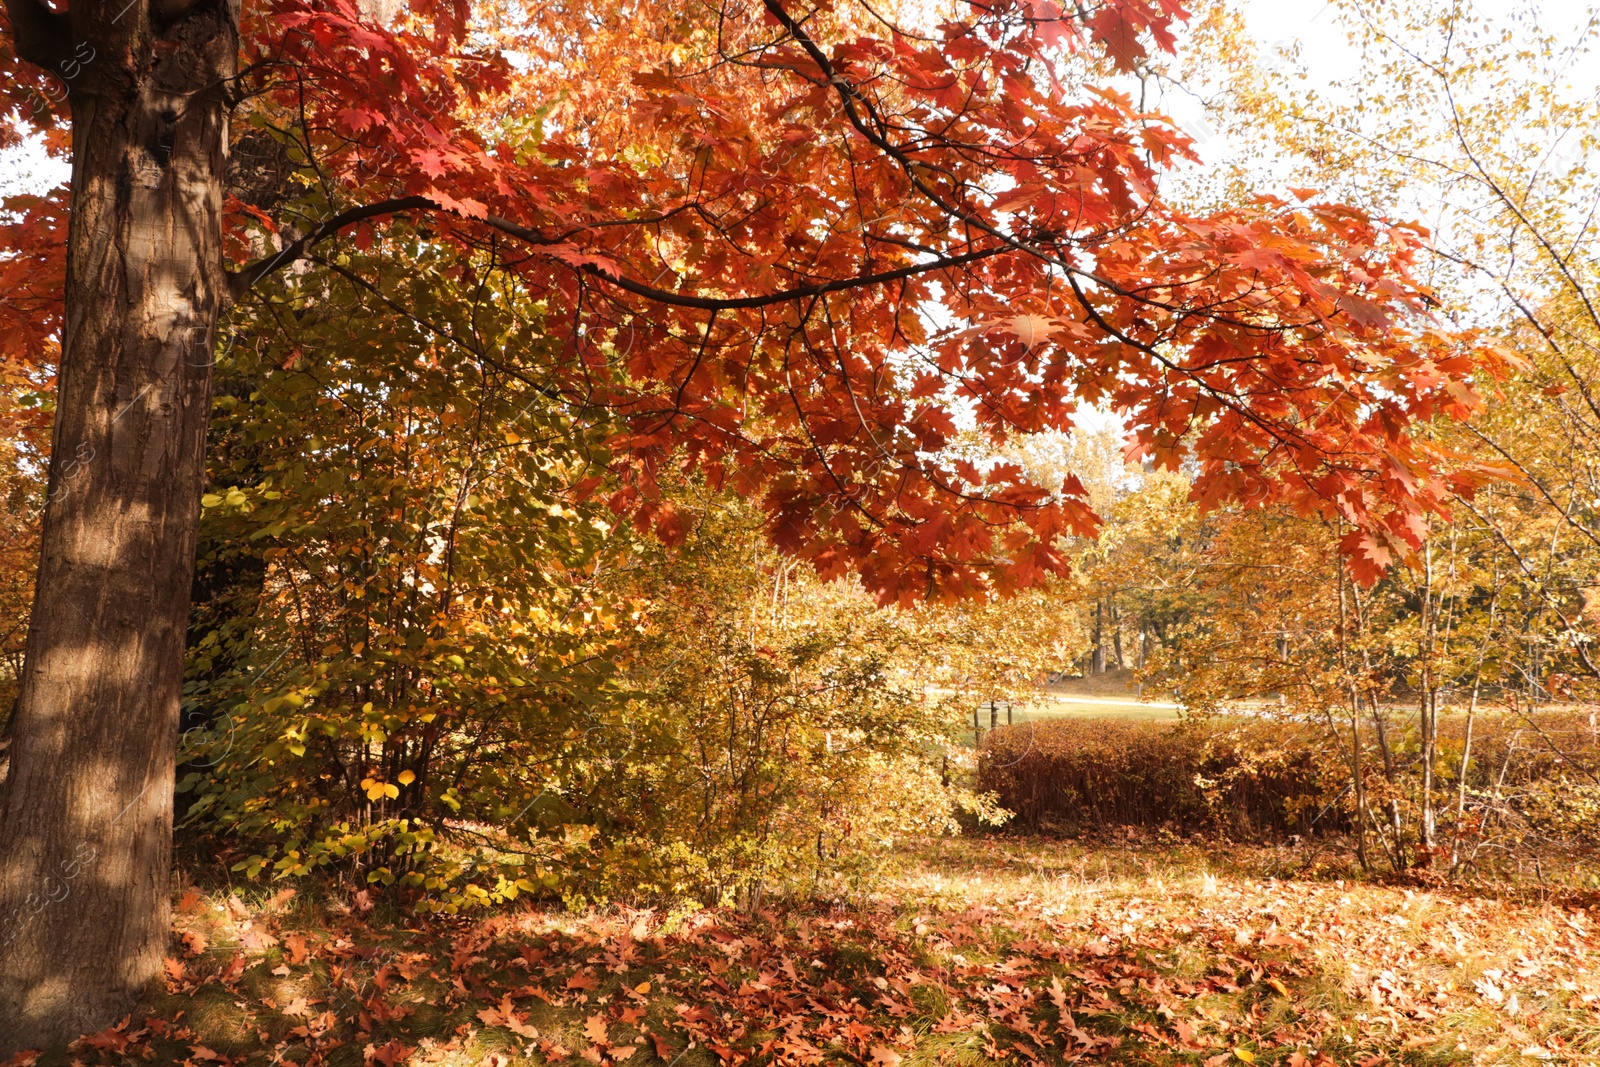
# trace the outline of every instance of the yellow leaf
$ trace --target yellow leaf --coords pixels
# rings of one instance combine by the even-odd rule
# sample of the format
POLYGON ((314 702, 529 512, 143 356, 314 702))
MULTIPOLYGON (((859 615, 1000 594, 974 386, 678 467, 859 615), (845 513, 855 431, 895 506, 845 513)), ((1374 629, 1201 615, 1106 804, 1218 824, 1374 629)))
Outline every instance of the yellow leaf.
POLYGON ((399 787, 393 784, 383 784, 381 791, 383 796, 391 799, 399 797, 399 787))
POLYGON ((414 782, 416 777, 413 771, 408 769, 403 771, 396 777, 401 786, 408 786, 414 782))
POLYGON ((1254 1054, 1247 1049, 1241 1048, 1235 1048, 1233 1051, 1235 1056, 1243 1062, 1253 1064, 1255 1060, 1254 1054))
POLYGON ((1268 978, 1268 984, 1281 995, 1285 997, 1290 997, 1289 992, 1285 985, 1276 977, 1268 978))

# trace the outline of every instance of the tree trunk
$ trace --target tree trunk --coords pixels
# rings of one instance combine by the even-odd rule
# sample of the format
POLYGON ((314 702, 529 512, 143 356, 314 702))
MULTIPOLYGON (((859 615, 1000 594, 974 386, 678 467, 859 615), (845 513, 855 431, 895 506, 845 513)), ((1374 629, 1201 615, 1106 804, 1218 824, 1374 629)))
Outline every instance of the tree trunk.
POLYGON ((1389 794, 1386 806, 1393 839, 1392 853, 1395 870, 1399 871, 1407 867, 1402 814, 1399 800, 1396 794, 1399 788, 1393 751, 1387 739, 1386 721, 1375 697, 1369 693, 1367 699, 1383 763, 1385 778, 1389 794))
POLYGON ((1437 737, 1437 699, 1438 685, 1435 659, 1438 610, 1432 587, 1432 543, 1431 538, 1424 545, 1424 586, 1422 604, 1425 643, 1420 651, 1423 664, 1421 675, 1422 690, 1419 710, 1421 777, 1421 788, 1418 836, 1417 865, 1424 867, 1431 865, 1436 844, 1434 796, 1437 737))
POLYGON ((1106 671, 1106 662, 1104 638, 1104 599, 1096 601, 1094 621, 1093 644, 1090 673, 1098 676, 1106 671))
POLYGON ((1351 722, 1352 782, 1355 796, 1356 816, 1357 850, 1358 861, 1364 871, 1370 871, 1371 865, 1367 845, 1367 825, 1368 809, 1365 785, 1365 774, 1363 760, 1363 744, 1360 729, 1360 710, 1358 698, 1353 685, 1350 690, 1351 722))
POLYGON ((1125 669, 1126 662, 1123 650, 1122 635, 1122 619, 1120 611, 1113 600, 1110 611, 1113 645, 1113 653, 1117 669, 1125 669))
MULTIPOLYGON (((61 1041, 114 1020, 159 976, 166 947, 175 744, 210 395, 212 341, 228 292, 221 246, 222 193, 228 141, 228 100, 237 61, 238 5, 73 0, 69 39, 18 40, 27 59, 56 65, 70 81, 74 154, 63 348, 39 571, 14 733, 11 771, 0 799, 0 1054, 61 1041), (75 58, 72 71, 55 60, 64 50, 75 58)), ((7 0, 14 19, 29 0, 7 0)))
MULTIPOLYGON (((1334 574, 1338 592, 1338 650, 1340 667, 1348 691, 1351 715, 1351 770, 1354 795, 1357 856, 1363 871, 1370 870, 1370 859, 1367 846, 1366 822, 1367 812, 1362 740, 1359 727, 1360 703, 1350 655, 1349 640, 1351 633, 1351 621, 1346 593, 1346 585, 1349 575, 1341 560, 1335 557, 1334 574)), ((1330 707, 1328 713, 1330 730, 1337 736, 1330 707)), ((1339 533, 1344 532, 1342 519, 1339 524, 1339 533)), ((1357 624, 1362 619, 1359 610, 1356 616, 1357 624)))

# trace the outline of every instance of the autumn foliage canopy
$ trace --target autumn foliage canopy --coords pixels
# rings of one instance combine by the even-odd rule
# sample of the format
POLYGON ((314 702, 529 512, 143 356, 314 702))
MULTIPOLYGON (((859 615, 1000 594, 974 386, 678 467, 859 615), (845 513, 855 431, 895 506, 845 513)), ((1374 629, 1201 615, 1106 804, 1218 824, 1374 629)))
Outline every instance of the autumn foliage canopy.
MULTIPOLYGON (((1131 453, 1171 467, 1192 456, 1201 502, 1280 503, 1348 521, 1347 555, 1367 578, 1418 544, 1423 520, 1469 478, 1407 432, 1413 421, 1473 411, 1493 355, 1429 318, 1430 295, 1410 273, 1426 233, 1300 192, 1192 215, 1161 198, 1162 172, 1196 159, 1189 138, 1163 116, 1141 112, 1122 88, 1148 48, 1171 49, 1187 13, 1173 0, 1112 0, 1092 7, 1014 0, 888 12, 844 2, 689 7, 649 0, 611 5, 472 5, 424 0, 382 17, 350 0, 273 0, 246 6, 236 134, 269 136, 297 174, 292 195, 232 190, 237 290, 306 258, 334 262, 340 241, 368 247, 376 227, 405 216, 442 242, 513 265, 528 300, 562 342, 562 398, 614 413, 612 506, 672 535, 678 521, 655 487, 669 466, 762 501, 774 542, 830 575, 856 569, 885 602, 1023 588, 1065 568, 1056 538, 1097 527, 1080 484, 1033 485, 1016 466, 952 443, 969 428, 993 442, 1071 424, 1080 404, 1108 405, 1127 415, 1131 453)), ((12 375, 46 375, 54 357, 66 193, 12 204, 0 272, 6 358, 12 375)), ((4 55, 6 103, 61 149, 71 89, 4 55)))

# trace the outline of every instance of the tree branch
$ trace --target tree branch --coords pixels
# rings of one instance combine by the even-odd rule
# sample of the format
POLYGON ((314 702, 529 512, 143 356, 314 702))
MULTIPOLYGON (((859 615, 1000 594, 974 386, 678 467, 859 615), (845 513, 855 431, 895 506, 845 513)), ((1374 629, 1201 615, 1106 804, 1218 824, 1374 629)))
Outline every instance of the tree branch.
MULTIPOLYGON (((663 289, 633 280, 592 263, 575 264, 575 268, 638 296, 666 305, 712 311, 755 309, 881 284, 944 269, 962 266, 1011 252, 1009 247, 999 245, 951 256, 945 256, 891 270, 815 283, 749 297, 709 297, 663 289)), ((550 243, 534 230, 495 216, 483 220, 493 228, 531 243, 550 243)))
MULTIPOLYGON (((633 294, 666 305, 713 311, 761 308, 876 285, 949 268, 960 267, 1012 251, 1008 246, 999 245, 952 256, 945 256, 891 270, 827 281, 749 297, 709 297, 663 289, 627 278, 595 263, 574 264, 574 269, 594 276, 633 294)), ((443 211, 439 204, 423 196, 409 196, 349 209, 327 219, 274 254, 229 273, 231 292, 236 299, 260 280, 306 256, 314 246, 353 225, 371 218, 411 211, 443 211)), ((497 216, 490 216, 482 220, 487 226, 533 245, 547 246, 559 243, 533 229, 497 216)))
POLYGON ((297 240, 290 243, 270 257, 265 257, 238 270, 228 272, 231 294, 236 299, 262 279, 304 257, 314 246, 335 235, 341 230, 371 218, 413 210, 426 211, 439 210, 439 205, 423 196, 408 196, 349 209, 319 223, 297 240))
POLYGON ((59 65, 72 54, 72 40, 69 15, 65 12, 52 11, 42 0, 5 0, 5 9, 12 26, 15 53, 20 59, 59 75, 59 65))

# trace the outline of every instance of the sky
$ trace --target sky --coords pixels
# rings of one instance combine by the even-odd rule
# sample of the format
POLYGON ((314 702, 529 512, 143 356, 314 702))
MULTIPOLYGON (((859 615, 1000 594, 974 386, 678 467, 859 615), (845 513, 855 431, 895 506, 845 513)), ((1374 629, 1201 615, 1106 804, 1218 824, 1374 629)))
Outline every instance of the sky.
POLYGON ((0 151, 0 197, 29 193, 36 194, 42 193, 67 179, 69 170, 64 163, 50 158, 35 144, 0 151))
POLYGON ((1323 0, 1247 0, 1242 6, 1250 29, 1266 55, 1278 45, 1302 44, 1303 57, 1314 75, 1335 77, 1352 68, 1356 57, 1336 24, 1334 4, 1323 0))

